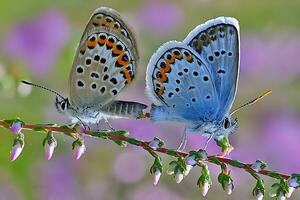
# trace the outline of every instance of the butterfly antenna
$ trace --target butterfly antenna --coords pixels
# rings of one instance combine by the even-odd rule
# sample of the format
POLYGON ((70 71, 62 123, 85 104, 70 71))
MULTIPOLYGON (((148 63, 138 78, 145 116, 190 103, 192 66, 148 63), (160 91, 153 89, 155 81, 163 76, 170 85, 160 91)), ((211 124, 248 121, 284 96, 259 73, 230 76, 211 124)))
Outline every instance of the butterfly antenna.
POLYGON ((58 96, 62 98, 63 99, 65 99, 65 97, 64 97, 57 92, 53 90, 40 85, 35 84, 24 80, 22 80, 22 83, 36 87, 46 90, 53 93, 58 96))
POLYGON ((246 103, 232 111, 230 115, 232 115, 243 108, 247 106, 252 105, 258 101, 265 97, 271 93, 271 90, 268 90, 266 91, 261 95, 257 97, 249 102, 246 103))

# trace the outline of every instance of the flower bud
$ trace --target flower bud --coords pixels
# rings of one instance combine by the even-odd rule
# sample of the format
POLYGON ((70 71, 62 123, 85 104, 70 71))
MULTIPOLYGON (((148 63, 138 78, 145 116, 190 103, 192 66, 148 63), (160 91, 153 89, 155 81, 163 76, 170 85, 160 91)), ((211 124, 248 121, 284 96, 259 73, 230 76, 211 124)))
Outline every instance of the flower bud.
POLYGON ((167 170, 167 174, 170 175, 174 175, 175 173, 175 169, 177 165, 176 161, 173 161, 169 163, 169 169, 167 170))
POLYGON ((56 140, 53 136, 52 133, 50 135, 49 133, 47 137, 46 137, 44 142, 45 156, 46 159, 49 160, 51 159, 55 149, 57 145, 57 141, 56 140))
POLYGON ((180 170, 178 170, 175 176, 175 180, 178 185, 181 181, 182 181, 184 177, 183 173, 180 172, 180 170))
POLYGON ((18 120, 14 121, 11 125, 10 129, 13 133, 17 134, 18 132, 19 134, 23 126, 23 122, 22 122, 18 120))
POLYGON ((251 165, 252 169, 256 172, 258 172, 266 168, 267 167, 266 163, 263 162, 259 160, 255 160, 257 161, 251 165))
POLYGON ((258 192, 255 196, 256 200, 263 200, 263 198, 264 196, 262 192, 258 191, 258 192))
POLYGON ((265 190, 264 181, 262 179, 258 179, 256 184, 255 188, 254 188, 252 193, 254 197, 258 200, 262 200, 264 196, 265 190))
POLYGON ((222 186, 223 190, 229 195, 232 194, 234 187, 232 178, 230 176, 230 172, 227 168, 226 165, 221 165, 221 168, 222 170, 218 177, 218 181, 222 186))
POLYGON ((285 195, 281 192, 280 192, 277 197, 277 200, 286 200, 286 199, 285 195))
POLYGON ((290 187, 289 186, 288 191, 285 195, 286 198, 290 198, 292 194, 295 190, 295 188, 294 187, 290 187))
POLYGON ((13 161, 14 161, 18 158, 22 151, 24 146, 24 135, 21 133, 20 132, 14 140, 13 145, 10 156, 10 160, 13 161))
POLYGON ((155 137, 149 144, 149 148, 150 146, 153 150, 157 150, 159 148, 163 146, 164 142, 158 138, 155 137))
POLYGON ((85 153, 86 149, 83 139, 78 138, 78 139, 74 141, 72 145, 74 152, 74 156, 76 160, 79 160, 83 153, 85 153))
POLYGON ((192 156, 188 156, 186 159, 186 165, 191 165, 192 166, 197 164, 196 157, 195 155, 190 155, 192 156))
POLYGON ((155 172, 153 176, 153 184, 156 185, 157 185, 161 176, 161 172, 159 170, 155 171, 155 172))
POLYGON ((201 175, 198 180, 197 183, 197 185, 200 189, 201 193, 203 196, 203 197, 207 195, 209 189, 212 184, 212 183, 209 170, 208 171, 208 167, 207 165, 203 165, 202 168, 201 175))
POLYGON ((270 193, 269 191, 269 196, 272 197, 276 197, 278 193, 279 188, 280 190, 280 185, 277 183, 276 183, 272 185, 271 188, 270 193))
POLYGON ((225 185, 224 189, 227 194, 230 195, 231 195, 234 189, 234 186, 232 181, 229 181, 229 183, 225 185))
POLYGON ((300 185, 300 175, 298 174, 292 174, 290 179, 288 181, 288 186, 291 187, 295 188, 297 189, 300 185))
POLYGON ((153 184, 156 185, 157 185, 158 182, 160 178, 162 171, 163 168, 162 167, 161 158, 158 156, 156 156, 153 164, 150 169, 150 172, 153 176, 153 184))
POLYGON ((207 181, 206 180, 200 188, 201 193, 203 196, 204 198, 206 196, 210 188, 211 184, 207 181))
POLYGON ((185 177, 186 176, 187 176, 193 167, 192 165, 186 165, 186 168, 183 173, 185 177))

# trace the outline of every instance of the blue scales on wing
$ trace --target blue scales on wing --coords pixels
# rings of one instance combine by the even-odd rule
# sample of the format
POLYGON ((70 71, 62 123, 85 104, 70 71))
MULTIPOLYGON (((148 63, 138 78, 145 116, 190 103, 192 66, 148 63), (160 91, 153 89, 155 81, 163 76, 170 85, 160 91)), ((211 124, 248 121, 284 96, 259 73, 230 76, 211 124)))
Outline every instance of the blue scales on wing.
POLYGON ((151 58, 147 70, 147 93, 152 98, 155 105, 152 105, 151 116, 154 121, 177 121, 189 123, 194 123, 197 121, 209 121, 215 118, 218 109, 215 105, 217 106, 218 98, 214 84, 208 67, 201 59, 196 51, 182 42, 171 41, 164 44, 158 50, 151 58))
POLYGON ((232 106, 236 93, 237 83, 239 71, 239 26, 236 19, 229 17, 219 17, 196 27, 186 38, 183 42, 193 48, 198 54, 203 62, 205 62, 207 66, 215 85, 216 91, 219 101, 219 105, 218 113, 216 117, 216 121, 222 121, 224 117, 228 115, 232 106))

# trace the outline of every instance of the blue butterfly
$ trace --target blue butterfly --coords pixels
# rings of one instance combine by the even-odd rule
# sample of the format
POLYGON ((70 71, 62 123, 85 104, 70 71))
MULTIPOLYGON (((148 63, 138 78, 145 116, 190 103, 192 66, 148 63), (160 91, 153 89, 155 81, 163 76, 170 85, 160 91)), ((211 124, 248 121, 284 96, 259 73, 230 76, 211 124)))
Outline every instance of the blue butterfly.
POLYGON ((147 67, 146 84, 146 91, 154 103, 151 109, 151 119, 155 122, 169 121, 182 122, 186 124, 186 130, 181 143, 180 149, 184 148, 186 141, 186 131, 198 132, 205 136, 216 139, 228 136, 236 131, 237 127, 237 120, 231 117, 230 110, 235 98, 239 73, 240 47, 239 25, 237 19, 230 17, 218 17, 198 26, 188 34, 188 35, 182 42, 174 41, 170 41, 162 45, 152 56, 147 67))

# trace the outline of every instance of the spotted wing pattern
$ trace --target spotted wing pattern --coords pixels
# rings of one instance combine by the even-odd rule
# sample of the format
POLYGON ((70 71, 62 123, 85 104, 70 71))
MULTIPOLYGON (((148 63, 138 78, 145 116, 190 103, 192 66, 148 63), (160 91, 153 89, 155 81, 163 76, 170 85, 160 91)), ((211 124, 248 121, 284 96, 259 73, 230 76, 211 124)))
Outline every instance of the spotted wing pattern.
POLYGON ((102 7, 95 10, 90 19, 83 34, 76 52, 76 55, 70 75, 70 83, 69 81, 71 103, 77 107, 86 108, 95 108, 95 110, 99 109, 113 100, 133 79, 135 75, 138 57, 135 39, 127 26, 116 11, 110 8, 102 7))
POLYGON ((162 45, 156 53, 151 58, 147 70, 147 92, 153 100, 155 104, 162 106, 159 109, 154 106, 152 110, 153 119, 161 120, 163 118, 170 119, 170 115, 176 118, 182 118, 189 121, 209 120, 213 119, 216 114, 218 102, 218 97, 216 93, 213 81, 207 66, 199 57, 196 51, 181 42, 172 41, 162 45), (154 115, 165 115, 167 116, 159 117, 154 115), (167 109, 170 112, 166 112, 167 109))
POLYGON ((239 70, 239 25, 237 20, 231 17, 219 17, 209 21, 195 28, 186 38, 183 42, 195 49, 204 62, 207 63, 208 69, 214 82, 220 105, 219 106, 218 115, 216 119, 218 121, 222 121, 224 117, 228 114, 232 106, 236 93, 239 70))

